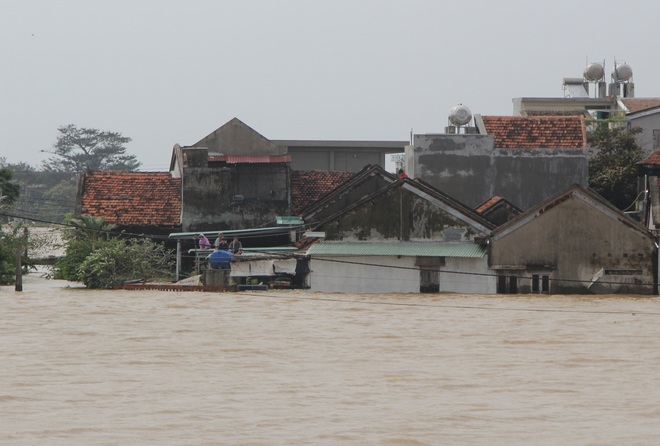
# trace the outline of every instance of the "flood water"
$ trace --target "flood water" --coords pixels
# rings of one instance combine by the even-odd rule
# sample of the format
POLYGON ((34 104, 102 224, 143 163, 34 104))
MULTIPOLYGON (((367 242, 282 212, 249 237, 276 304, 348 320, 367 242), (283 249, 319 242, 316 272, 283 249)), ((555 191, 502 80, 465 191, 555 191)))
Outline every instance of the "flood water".
POLYGON ((320 444, 401 445, 656 445, 660 434, 660 299, 653 297, 394 295, 325 295, 296 291, 217 293, 141 291, 92 291, 32 274, 24 278, 23 293, 8 287, 0 287, 0 445, 113 445, 117 444, 190 445, 315 445, 320 444))

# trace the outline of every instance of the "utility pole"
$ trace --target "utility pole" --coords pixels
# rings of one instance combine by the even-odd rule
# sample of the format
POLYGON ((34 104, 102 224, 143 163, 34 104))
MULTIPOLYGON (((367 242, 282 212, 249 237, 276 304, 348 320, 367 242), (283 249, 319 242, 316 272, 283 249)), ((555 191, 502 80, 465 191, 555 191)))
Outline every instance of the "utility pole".
POLYGON ((15 282, 15 291, 19 292, 23 292, 22 279, 22 258, 24 254, 27 254, 27 250, 28 228, 24 226, 23 231, 23 237, 17 238, 16 251, 16 266, 15 275, 16 273, 15 282))

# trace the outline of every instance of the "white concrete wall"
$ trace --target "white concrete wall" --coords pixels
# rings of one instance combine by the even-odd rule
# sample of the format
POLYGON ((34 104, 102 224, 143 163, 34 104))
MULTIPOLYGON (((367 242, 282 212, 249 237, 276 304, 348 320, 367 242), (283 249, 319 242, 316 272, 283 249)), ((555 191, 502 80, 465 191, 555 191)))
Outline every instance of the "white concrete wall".
MULTIPOLYGON (((309 283, 311 291, 318 292, 353 293, 419 293, 420 285, 420 274, 419 267, 415 265, 416 257, 407 257, 367 256, 363 257, 339 256, 324 256, 328 261, 313 256, 310 261, 309 283)), ((487 257, 479 259, 471 258, 446 258, 446 265, 440 268, 439 280, 440 292, 452 292, 464 294, 496 294, 496 279, 488 268, 487 257), (464 272, 469 274, 457 274, 453 272, 464 272)))
POLYGON ((403 257, 367 256, 363 257, 351 256, 324 256, 323 258, 333 261, 325 261, 318 257, 310 258, 310 283, 311 291, 318 292, 353 293, 419 293, 420 281, 420 274, 418 269, 415 265, 415 257, 403 257), (399 267, 411 268, 413 269, 403 269, 399 267))

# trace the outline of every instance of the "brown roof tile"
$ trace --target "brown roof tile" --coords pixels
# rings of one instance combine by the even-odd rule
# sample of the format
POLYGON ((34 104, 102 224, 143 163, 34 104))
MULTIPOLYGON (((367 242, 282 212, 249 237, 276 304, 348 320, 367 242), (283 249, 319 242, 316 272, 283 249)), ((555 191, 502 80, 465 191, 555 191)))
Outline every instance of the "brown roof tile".
POLYGON ((630 113, 634 113, 645 110, 657 107, 660 107, 660 98, 627 98, 621 100, 630 113))
POLYGON ((83 179, 82 213, 91 215, 95 217, 104 217, 106 223, 128 226, 148 226, 175 227, 180 225, 181 203, 181 179, 171 177, 170 172, 129 172, 105 171, 103 172, 88 172, 83 179))
POLYGON ((291 171, 291 187, 292 205, 293 213, 297 215, 305 208, 318 200, 352 177, 354 174, 350 172, 324 171, 291 171))
POLYGON ((637 163, 637 164, 648 165, 660 165, 660 151, 655 151, 645 159, 637 163))
POLYGON ((488 134, 495 137, 495 148, 559 148, 574 149, 583 148, 587 146, 584 118, 579 116, 542 116, 530 117, 508 116, 483 116, 482 118, 488 134))
POLYGON ((475 210, 478 214, 482 214, 490 208, 501 200, 503 200, 503 197, 498 196, 494 196, 489 199, 477 207, 475 210))

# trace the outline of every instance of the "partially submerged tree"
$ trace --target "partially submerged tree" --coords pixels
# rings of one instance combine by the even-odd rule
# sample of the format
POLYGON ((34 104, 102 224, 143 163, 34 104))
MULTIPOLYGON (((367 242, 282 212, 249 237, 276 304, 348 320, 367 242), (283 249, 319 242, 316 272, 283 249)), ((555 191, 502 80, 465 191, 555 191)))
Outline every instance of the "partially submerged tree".
POLYGON ((106 244, 89 255, 81 264, 78 272, 80 281, 90 288, 111 288, 116 285, 132 281, 165 280, 170 281, 173 277, 173 254, 160 245, 148 239, 135 239, 129 240, 113 239, 106 244))
POLYGON ((113 224, 105 224, 104 219, 85 215, 75 219, 69 215, 66 221, 73 227, 64 235, 67 242, 65 256, 56 263, 55 277, 62 279, 84 283, 88 288, 109 288, 127 281, 158 279, 169 281, 173 279, 173 264, 174 255, 162 245, 156 243, 149 239, 134 239, 128 240, 116 237, 117 233, 112 232, 118 227, 113 224))
POLYGON ((71 124, 58 128, 59 135, 52 151, 43 150, 44 152, 56 155, 43 163, 43 171, 63 171, 80 173, 87 169, 96 171, 111 170, 132 171, 137 169, 140 165, 135 156, 126 154, 125 144, 129 143, 132 139, 115 132, 101 131, 97 129, 79 128, 71 124))
POLYGON ((641 132, 642 128, 611 127, 602 123, 588 134, 588 144, 597 151, 589 162, 589 186, 618 208, 624 210, 630 208, 634 203, 637 196, 637 185, 638 173, 636 164, 644 158, 644 150, 637 144, 635 136, 641 132))
POLYGON ((104 224, 104 217, 96 218, 89 215, 84 215, 79 218, 73 218, 70 213, 65 219, 65 222, 74 228, 64 232, 64 237, 66 241, 66 247, 65 254, 62 258, 58 260, 55 266, 55 277, 59 279, 63 279, 71 281, 80 281, 79 270, 80 266, 89 255, 97 249, 108 243, 110 231, 116 230, 117 226, 113 224, 104 224))

